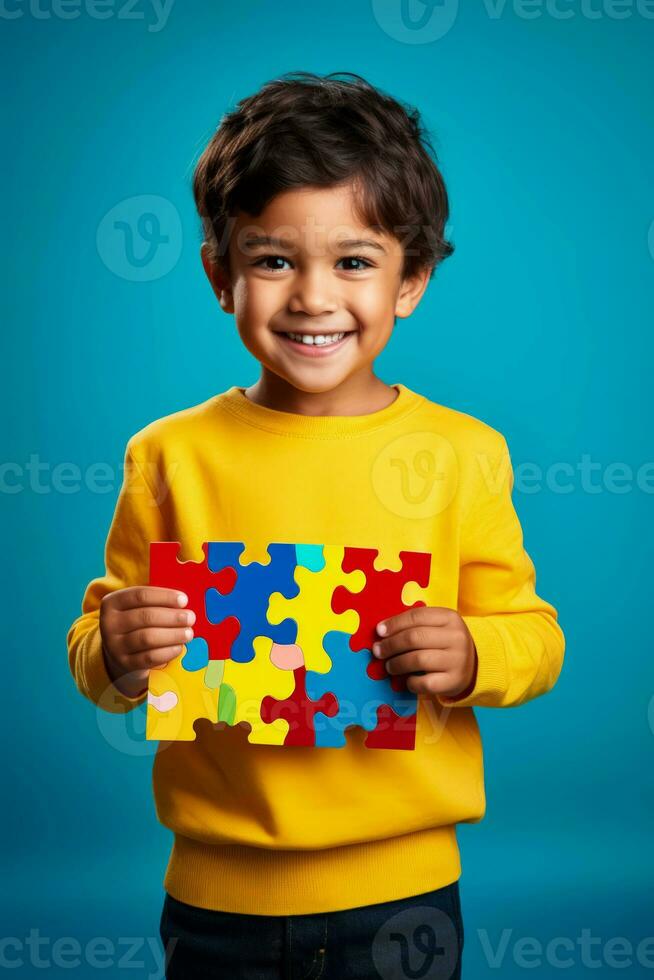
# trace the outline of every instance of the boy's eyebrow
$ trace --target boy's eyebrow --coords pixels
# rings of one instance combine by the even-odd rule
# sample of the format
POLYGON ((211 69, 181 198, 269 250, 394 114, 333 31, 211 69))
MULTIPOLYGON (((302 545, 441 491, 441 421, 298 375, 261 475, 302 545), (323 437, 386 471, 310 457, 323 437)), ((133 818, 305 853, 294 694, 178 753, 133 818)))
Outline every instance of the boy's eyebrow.
MULTIPOLYGON (((259 235, 246 238, 245 247, 254 247, 262 245, 291 250, 296 247, 296 243, 285 239, 272 236, 267 236, 259 235)), ((361 248, 368 247, 382 252, 386 255, 386 250, 381 243, 374 240, 366 239, 343 239, 336 242, 338 248, 361 248)))
POLYGON ((356 248, 369 247, 380 251, 385 254, 386 250, 381 243, 374 240, 362 239, 344 239, 337 242, 338 247, 345 248, 356 248))

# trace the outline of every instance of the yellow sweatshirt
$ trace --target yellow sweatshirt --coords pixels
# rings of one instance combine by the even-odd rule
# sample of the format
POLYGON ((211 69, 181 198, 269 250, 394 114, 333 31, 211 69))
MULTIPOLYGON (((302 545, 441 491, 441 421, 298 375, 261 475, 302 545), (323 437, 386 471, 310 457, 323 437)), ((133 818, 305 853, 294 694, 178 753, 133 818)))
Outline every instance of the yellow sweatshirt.
POLYGON ((308 416, 278 411, 252 403, 236 385, 196 406, 159 419, 132 436, 126 448, 124 479, 106 544, 106 572, 87 586, 80 615, 68 632, 69 665, 80 692, 106 711, 125 712, 146 700, 122 696, 107 677, 98 625, 100 601, 108 591, 148 582, 150 540, 180 540, 182 559, 202 560, 201 543, 214 540, 244 541, 249 560, 267 561, 266 546, 273 542, 328 543, 378 549, 389 568, 402 550, 431 552, 431 578, 421 594, 426 604, 457 609, 471 632, 479 655, 475 689, 461 700, 419 695, 415 751, 364 748, 365 729, 350 728, 345 748, 250 745, 247 726, 200 724, 195 742, 160 742, 152 770, 157 818, 175 834, 163 885, 175 899, 209 909, 275 915, 327 912, 411 896, 449 884, 462 873, 455 824, 480 821, 485 811, 482 745, 473 706, 506 707, 521 704, 550 690, 561 672, 565 643, 555 608, 535 593, 535 568, 524 547, 521 527, 512 502, 513 472, 506 440, 498 431, 470 415, 439 405, 398 383, 396 400, 380 411, 358 416, 308 416))

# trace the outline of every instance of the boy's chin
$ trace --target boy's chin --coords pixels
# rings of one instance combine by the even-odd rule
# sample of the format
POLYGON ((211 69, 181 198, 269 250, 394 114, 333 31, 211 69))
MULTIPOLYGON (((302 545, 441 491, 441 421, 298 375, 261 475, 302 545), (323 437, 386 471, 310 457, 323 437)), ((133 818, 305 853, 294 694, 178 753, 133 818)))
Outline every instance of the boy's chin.
POLYGON ((322 367, 316 370, 298 368, 297 370, 289 370, 286 365, 283 370, 279 367, 273 369, 279 378, 297 390, 307 394, 325 394, 336 389, 349 377, 352 372, 342 369, 322 367))

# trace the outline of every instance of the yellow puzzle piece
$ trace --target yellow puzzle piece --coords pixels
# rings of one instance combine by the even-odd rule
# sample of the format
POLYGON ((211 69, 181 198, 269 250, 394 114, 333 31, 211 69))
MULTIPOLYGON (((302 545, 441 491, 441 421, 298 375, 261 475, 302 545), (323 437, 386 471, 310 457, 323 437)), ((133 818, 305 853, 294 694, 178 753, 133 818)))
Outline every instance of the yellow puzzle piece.
POLYGON ((331 609, 331 598, 335 588, 342 584, 354 593, 362 592, 366 583, 365 573, 359 570, 349 573, 343 572, 342 565, 345 550, 343 546, 325 545, 323 549, 324 567, 317 571, 298 565, 293 576, 300 587, 300 594, 290 600, 278 592, 271 594, 268 609, 268 618, 271 624, 279 624, 288 617, 298 623, 297 643, 303 651, 306 670, 325 674, 331 669, 332 663, 321 642, 325 634, 333 629, 354 634, 359 627, 359 614, 353 610, 338 614, 331 609))
POLYGON ((234 725, 244 721, 251 725, 250 742, 258 744, 283 745, 289 728, 289 722, 281 718, 269 724, 261 720, 261 702, 268 694, 277 700, 284 700, 290 697, 295 687, 295 677, 293 671, 281 669, 271 660, 271 652, 274 645, 272 639, 263 636, 255 637, 253 644, 255 655, 251 661, 242 663, 231 660, 225 661, 223 684, 231 687, 235 693, 236 703, 233 719, 230 723, 234 725))
POLYGON ((146 720, 146 739, 194 741, 197 734, 193 726, 195 719, 206 718, 215 723, 218 719, 218 707, 219 687, 208 688, 205 677, 205 670, 188 671, 181 664, 186 652, 186 648, 182 654, 171 661, 163 668, 154 668, 150 671, 148 691, 148 708, 146 720))

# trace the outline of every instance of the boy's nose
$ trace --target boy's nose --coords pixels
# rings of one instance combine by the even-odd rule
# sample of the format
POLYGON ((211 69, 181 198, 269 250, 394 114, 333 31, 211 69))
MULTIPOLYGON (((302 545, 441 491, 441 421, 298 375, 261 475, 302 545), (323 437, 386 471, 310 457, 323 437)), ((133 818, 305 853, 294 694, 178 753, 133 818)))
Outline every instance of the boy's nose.
POLYGON ((329 276, 323 273, 316 271, 299 276, 294 280, 288 304, 290 311, 294 313, 303 313, 313 316, 335 312, 339 307, 339 301, 334 292, 334 282, 328 282, 329 276))

